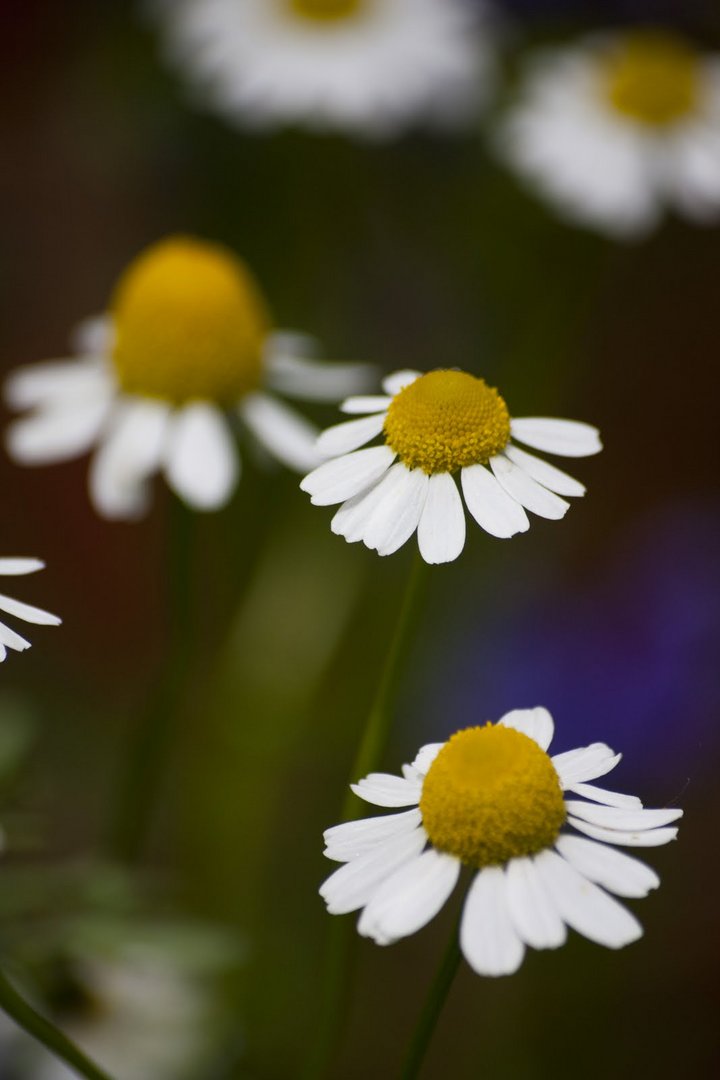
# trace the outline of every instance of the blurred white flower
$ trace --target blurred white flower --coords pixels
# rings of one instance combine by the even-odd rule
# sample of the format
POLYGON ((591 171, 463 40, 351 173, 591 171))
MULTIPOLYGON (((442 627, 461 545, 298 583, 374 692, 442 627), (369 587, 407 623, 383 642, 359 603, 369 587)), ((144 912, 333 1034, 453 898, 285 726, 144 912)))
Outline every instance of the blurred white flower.
POLYGON ((499 133, 499 152, 567 218, 620 238, 648 233, 657 223, 667 206, 702 224, 720 216, 720 56, 702 54, 680 38, 656 31, 637 31, 587 39, 575 46, 535 55, 527 65, 518 102, 510 111, 499 133))
POLYGON ((427 563, 450 562, 459 556, 465 544, 465 517, 461 497, 453 474, 459 472, 461 489, 470 514, 487 533, 505 539, 530 528, 526 510, 548 519, 562 519, 570 504, 560 495, 581 496, 586 489, 579 482, 553 466, 514 445, 516 441, 545 452, 574 458, 594 454, 602 449, 597 429, 581 422, 546 418, 512 419, 503 398, 483 380, 458 370, 439 370, 422 375, 415 371, 398 371, 383 380, 384 395, 350 398, 340 407, 346 412, 370 415, 328 428, 318 439, 318 449, 329 459, 300 482, 315 505, 343 504, 332 519, 331 529, 349 542, 360 541, 383 556, 397 551, 417 530, 420 554, 427 563), (380 435, 384 444, 358 450, 380 435))
POLYGON ((262 296, 241 260, 220 246, 177 236, 153 245, 132 262, 119 283, 108 315, 83 324, 77 336, 78 358, 28 366, 11 373, 5 386, 9 406, 31 412, 8 427, 7 444, 11 456, 20 463, 35 465, 67 460, 97 447, 90 469, 90 495, 97 512, 108 518, 137 518, 148 509, 151 476, 162 471, 172 489, 195 510, 215 510, 227 502, 236 486, 241 465, 231 425, 235 418, 276 460, 302 473, 321 460, 315 448, 316 427, 276 398, 275 391, 306 400, 335 401, 366 386, 370 373, 368 365, 321 363, 308 358, 309 339, 297 334, 273 332, 262 296))
POLYGON ((466 960, 478 974, 496 976, 514 973, 522 963, 526 946, 540 950, 564 945, 567 927, 608 948, 621 948, 640 937, 643 929, 633 915, 609 894, 630 898, 643 897, 660 883, 656 873, 645 864, 615 848, 667 844, 678 831, 669 825, 683 814, 679 809, 644 810, 639 798, 605 790, 588 783, 612 770, 621 758, 600 742, 549 757, 547 751, 554 733, 553 719, 544 708, 511 711, 496 724, 464 729, 445 742, 422 747, 411 766, 403 766, 403 776, 373 773, 352 788, 364 801, 383 807, 412 807, 399 813, 343 823, 325 831, 326 856, 343 864, 319 889, 332 915, 361 910, 357 931, 384 946, 420 930, 439 912, 456 885, 463 865, 473 870, 473 879, 464 902, 459 941, 466 960))
POLYGON ((486 90, 491 63, 484 28, 479 25, 479 5, 463 0, 155 0, 149 4, 160 20, 170 58, 199 89, 200 99, 239 125, 255 127, 298 122, 317 128, 339 128, 363 135, 390 136, 418 118, 453 125, 473 115, 486 90))
MULTIPOLYGON (((36 607, 26 604, 4 595, 0 595, 0 610, 27 623, 39 625, 60 625, 61 619, 56 616, 36 607)), ((15 576, 29 574, 44 568, 44 563, 38 559, 23 557, 2 557, 0 561, 0 576, 15 576)), ((30 642, 0 621, 0 662, 5 660, 8 648, 18 651, 23 651, 30 647, 30 642)))

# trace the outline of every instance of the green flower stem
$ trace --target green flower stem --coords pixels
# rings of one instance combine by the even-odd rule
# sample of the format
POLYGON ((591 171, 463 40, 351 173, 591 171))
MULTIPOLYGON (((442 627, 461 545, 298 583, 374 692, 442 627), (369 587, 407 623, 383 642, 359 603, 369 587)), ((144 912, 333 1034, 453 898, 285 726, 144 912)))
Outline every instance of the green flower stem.
POLYGON ((91 1080, 111 1080, 110 1076, 96 1065, 66 1036, 48 1020, 38 1013, 18 992, 4 974, 0 970, 0 1006, 10 1018, 30 1035, 40 1042, 45 1048, 68 1065, 79 1076, 91 1080))
POLYGON ((192 627, 192 601, 193 513, 173 496, 168 515, 168 556, 167 578, 168 646, 164 670, 158 678, 144 712, 131 735, 108 839, 109 854, 125 862, 135 862, 141 855, 160 792, 163 775, 171 749, 176 720, 187 684, 191 653, 192 627))
MULTIPOLYGON (((392 707, 406 654, 421 604, 427 572, 427 565, 416 551, 396 625, 358 749, 350 773, 350 782, 355 782, 377 767, 387 743, 392 716, 392 707)), ((303 1075, 308 1080, 324 1077, 343 1033, 344 1019, 347 1015, 352 981, 354 925, 349 918, 333 917, 329 929, 314 1046, 303 1075)), ((348 821, 356 816, 360 801, 350 790, 344 800, 340 821, 348 821)))
POLYGON ((414 1080, 418 1077, 439 1018, 458 969, 461 957, 458 922, 453 929, 452 935, 426 1000, 410 1044, 401 1075, 401 1080, 414 1080))

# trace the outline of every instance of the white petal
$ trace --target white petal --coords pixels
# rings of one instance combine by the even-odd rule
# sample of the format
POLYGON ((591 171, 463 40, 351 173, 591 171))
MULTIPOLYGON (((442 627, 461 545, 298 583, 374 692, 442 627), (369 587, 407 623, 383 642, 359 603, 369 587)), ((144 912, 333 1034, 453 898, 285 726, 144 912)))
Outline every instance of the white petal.
POLYGON ((95 357, 108 357, 114 341, 114 328, 112 319, 107 313, 88 317, 80 321, 74 329, 71 338, 71 345, 74 352, 82 356, 95 357))
POLYGON ((395 457, 395 453, 386 445, 359 450, 322 464, 307 475, 300 484, 301 489, 311 495, 311 502, 316 505, 330 505, 347 500, 367 489, 389 469, 395 457))
POLYGON ((147 480, 160 467, 169 425, 170 409, 165 403, 139 398, 124 398, 118 404, 112 416, 108 434, 91 463, 89 481, 91 499, 99 513, 109 518, 132 518, 140 516, 147 508, 149 494, 147 480))
POLYGON ((446 743, 441 742, 439 743, 433 743, 424 745, 418 753, 412 764, 422 774, 426 774, 437 755, 446 743))
POLYGON ((503 455, 497 455, 490 460, 490 466, 494 475, 503 488, 526 509, 546 519, 557 520, 563 518, 570 504, 533 480, 526 472, 503 455))
POLYGON ((365 854, 345 863, 322 884, 319 891, 331 914, 343 914, 359 908, 366 904, 376 890, 388 876, 404 863, 418 855, 425 845, 427 838, 423 828, 416 828, 413 832, 391 837, 365 854))
POLYGON ((499 538, 508 538, 518 533, 527 531, 529 524, 527 516, 521 505, 505 491, 488 470, 483 465, 475 465, 462 469, 461 474, 462 488, 468 510, 479 525, 489 534, 499 538))
POLYGON ((420 372, 409 369, 405 369, 390 374, 383 379, 382 384, 382 388, 384 392, 392 397, 396 395, 403 389, 415 381, 421 376, 420 372))
POLYGON ((364 528, 362 538, 367 547, 378 551, 381 556, 392 554, 407 541, 417 528, 426 499, 429 477, 420 469, 408 470, 402 463, 397 463, 389 470, 378 486, 374 509, 364 528))
POLYGON ((588 939, 610 948, 620 948, 638 939, 642 934, 642 928, 634 916, 610 896, 584 877, 556 852, 547 850, 535 857, 535 864, 547 889, 566 923, 588 939))
POLYGON ((23 651, 31 647, 31 643, 17 633, 9 627, 0 622, 0 644, 17 651, 23 651))
POLYGON ((574 785, 568 789, 574 793, 601 804, 629 809, 642 809, 642 803, 639 797, 606 790, 593 785, 580 783, 574 785))
POLYGON ((114 388, 114 382, 105 362, 78 360, 54 360, 31 365, 14 370, 8 376, 4 385, 4 396, 10 407, 17 410, 38 408, 51 411, 83 406, 100 399, 107 400, 114 388))
POLYGON ((552 740, 554 732, 554 722, 548 710, 543 707, 537 707, 530 709, 521 709, 513 710, 504 715, 497 723, 519 731, 533 739, 543 750, 547 750, 552 740))
POLYGON ((556 906, 552 901, 532 860, 528 858, 511 859, 506 868, 505 875, 509 913, 515 929, 525 944, 537 949, 560 947, 566 941, 566 930, 556 906))
POLYGON ((455 560, 463 550, 466 533, 465 518, 461 499, 454 478, 448 473, 439 473, 430 476, 425 504, 418 526, 418 542, 420 552, 425 562, 431 564, 441 564, 455 560))
POLYGON ((390 396, 376 395, 368 395, 364 396, 357 396, 351 397, 342 402, 340 406, 341 411, 348 414, 360 414, 386 412, 392 400, 390 396))
POLYGON ((642 898, 661 883, 658 874, 644 863, 609 846, 592 840, 563 833, 557 840, 555 845, 560 854, 583 876, 617 895, 630 898, 642 898))
POLYGON ((570 788, 578 783, 597 778, 611 771, 621 760, 621 754, 616 754, 604 743, 595 743, 588 746, 575 749, 553 756, 552 761, 559 775, 563 788, 570 788))
POLYGON ((268 387, 288 396, 308 401, 337 402, 350 395, 368 390, 374 385, 378 370, 367 363, 350 362, 321 361, 291 354, 299 348, 306 351, 315 344, 303 336, 280 333, 271 336, 267 345, 265 361, 265 380, 268 387))
POLYGON ((386 417, 382 414, 363 417, 359 419, 338 424, 326 429, 317 439, 316 447, 321 457, 331 457, 350 452, 359 448, 381 433, 386 417))
POLYGON ((38 465, 68 460, 87 452, 98 438, 108 415, 109 402, 104 396, 94 400, 55 408, 42 409, 10 424, 6 432, 6 446, 11 457, 19 463, 27 465, 38 465))
POLYGON ((20 602, 12 598, 0 594, 0 609, 27 622, 38 625, 59 625, 62 620, 56 616, 36 607, 20 602))
POLYGON ((403 778, 391 774, 373 773, 351 785, 351 790, 360 798, 375 805, 393 807, 418 805, 421 793, 421 784, 409 782, 403 778))
POLYGON ((594 825, 572 816, 568 816, 567 822, 579 831, 595 839, 621 846, 642 847, 650 847, 661 846, 675 839, 678 831, 677 827, 666 827, 632 832, 613 829, 594 825))
POLYGON ((24 557, 6 557, 0 559, 0 575, 7 576, 23 575, 35 572, 44 568, 45 563, 39 559, 24 557))
POLYGON ((513 419, 511 423, 511 436, 520 442, 535 449, 562 456, 575 457, 589 456, 600 452, 602 448, 598 429, 585 423, 574 421, 550 418, 532 418, 513 419))
POLYGON ((358 922, 358 932, 363 936, 372 937, 378 945, 387 945, 416 932, 428 923, 444 905, 455 886, 461 869, 461 862, 452 855, 429 849, 399 868, 381 886, 368 903, 358 922))
POLYGON ((360 541, 376 507, 382 500, 384 496, 384 489, 381 480, 377 481, 369 488, 343 503, 331 520, 331 529, 333 533, 343 536, 349 543, 360 541))
POLYGON ((476 876, 467 894, 462 915, 460 929, 460 940, 462 951, 468 963, 478 974, 492 976, 511 974, 521 966, 525 948, 512 923, 507 896, 504 872, 501 867, 491 866, 480 871, 476 876))
POLYGON ((246 395, 239 407, 239 412, 245 424, 260 443, 280 462, 293 470, 303 473, 321 463, 323 457, 317 449, 318 428, 307 419, 270 396, 262 393, 254 393, 246 395))
POLYGON ((584 496, 586 489, 584 485, 549 463, 512 445, 508 445, 503 453, 515 464, 521 468, 533 479, 549 490, 559 495, 570 496, 584 496))
POLYGON ((195 509, 206 511, 217 509, 226 504, 236 485, 239 474, 239 457, 225 417, 216 406, 202 402, 196 402, 188 405, 174 415, 165 456, 165 470, 167 481, 179 497, 195 509))
POLYGON ((324 833, 326 847, 324 854, 329 858, 342 862, 349 861, 368 851, 379 843, 392 836, 408 831, 413 831, 421 822, 421 815, 419 809, 412 809, 404 812, 345 822, 327 829, 324 833))
POLYGON ((640 831, 666 825, 679 819, 684 811, 676 808, 660 809, 638 809, 632 810, 574 800, 566 799, 565 804, 568 814, 604 828, 617 829, 629 832, 640 831))

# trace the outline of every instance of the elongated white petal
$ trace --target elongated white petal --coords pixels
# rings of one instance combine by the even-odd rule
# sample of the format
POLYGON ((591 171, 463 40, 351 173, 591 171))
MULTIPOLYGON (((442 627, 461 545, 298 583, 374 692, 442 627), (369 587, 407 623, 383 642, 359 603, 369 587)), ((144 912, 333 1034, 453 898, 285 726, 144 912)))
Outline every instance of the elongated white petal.
POLYGON ((9 627, 0 621, 0 644, 16 651, 23 651, 30 647, 31 643, 9 627))
POLYGON ((355 784, 351 785, 351 790, 359 797, 365 801, 380 806, 393 807, 416 805, 420 802, 421 787, 420 783, 412 783, 403 778, 390 774, 372 773, 355 784))
POLYGON ((645 830, 631 831, 624 831, 595 825, 573 816, 568 816, 568 824, 589 837, 616 845, 636 847, 648 847, 661 846, 675 839, 678 831, 677 827, 664 827, 645 830))
POLYGON ((561 456, 580 457, 593 455, 603 450, 598 429, 585 423, 560 419, 532 417, 511 420, 511 434, 514 439, 537 450, 544 451, 561 456))
POLYGON ((36 558, 20 557, 5 557, 0 559, 0 576, 11 576, 24 575, 35 572, 44 568, 45 564, 43 561, 36 558))
POLYGON ((418 753, 412 764, 422 775, 426 774, 438 754, 445 744, 444 742, 425 744, 418 753))
POLYGON ((300 400, 323 402, 337 402, 351 394, 360 393, 373 387, 378 371, 371 364, 352 362, 320 361, 293 354, 290 350, 301 348, 305 351, 312 346, 309 341, 301 336, 278 334, 270 337, 265 358, 265 382, 270 389, 300 400))
POLYGON ((439 473, 429 477, 426 500, 418 526, 418 542, 420 552, 425 562, 431 564, 441 564, 455 560, 463 550, 466 533, 465 518, 462 503, 455 480, 449 473, 439 473))
POLYGON ((407 541, 417 528, 426 498, 429 478, 421 469, 409 470, 401 463, 396 463, 381 480, 374 509, 364 528, 362 539, 366 546, 377 551, 382 556, 392 554, 407 541))
POLYGON ((505 456, 524 471, 533 479, 549 490, 559 495, 580 497, 584 495, 586 490, 585 486, 556 467, 535 456, 512 445, 508 445, 504 451, 505 456))
POLYGON ((148 479, 160 466, 169 427, 170 409, 165 403, 139 398, 124 398, 116 405, 107 436, 91 463, 89 481, 91 499, 99 513, 110 519, 138 517, 146 510, 149 496, 148 479))
POLYGON ((359 448, 381 433, 386 417, 382 414, 368 416, 335 425, 327 429, 317 438, 316 447, 321 457, 331 457, 350 452, 359 448))
POLYGON ((555 845, 559 853, 583 876, 617 895, 630 898, 640 898, 645 896, 653 889, 659 886, 660 880, 655 871, 639 860, 605 844, 598 843, 593 840, 562 833, 555 845))
POLYGON ((88 317, 82 320, 75 326, 70 339, 73 351, 82 357, 109 357, 114 341, 115 333, 112 317, 106 313, 88 317))
POLYGON ((529 522, 523 507, 507 493, 489 471, 483 465, 475 465, 462 469, 461 474, 461 484, 467 508, 479 526, 491 535, 500 538, 508 538, 529 528, 529 522))
POLYGON ((95 444, 106 421, 109 409, 108 398, 102 397, 82 403, 71 403, 66 407, 42 409, 10 424, 6 432, 6 444, 8 452, 15 461, 27 465, 39 465, 69 460, 85 453, 95 444))
POLYGON ((593 785, 580 783, 574 785, 568 789, 574 793, 601 804, 629 809, 642 809, 642 803, 639 797, 602 789, 593 785))
POLYGON ((515 929, 525 944, 537 949, 557 948, 566 941, 566 929, 557 907, 550 897, 531 858, 511 859, 506 868, 505 875, 509 913, 515 929))
POLYGON ((389 874, 422 851, 427 839, 423 829, 417 827, 414 831, 391 837, 365 854, 345 863, 322 884, 319 891, 331 914, 343 914, 364 906, 389 874))
POLYGON ((452 855, 429 849, 406 863, 393 873, 370 899, 358 922, 358 932, 363 936, 372 937, 378 945, 387 945, 416 932, 428 923, 444 905, 455 886, 461 869, 461 862, 452 855))
POLYGON ((535 864, 546 887, 566 923, 588 939, 610 948, 621 948, 638 939, 642 934, 642 928, 634 915, 580 873, 555 851, 546 850, 535 857, 535 864))
POLYGON ((391 396, 379 395, 367 395, 363 396, 354 396, 346 399, 340 406, 341 411, 348 414, 369 414, 373 413, 386 412, 392 400, 391 396))
POLYGON ((38 408, 50 412, 83 407, 94 401, 108 400, 115 385, 105 362, 81 360, 56 360, 34 364, 14 370, 8 376, 4 385, 4 396, 9 406, 17 410, 38 408))
POLYGON ((392 397, 396 395, 403 389, 419 378, 421 373, 417 371, 409 369, 404 369, 399 371, 392 373, 384 378, 382 382, 382 388, 384 392, 392 397))
POLYGON ((605 743, 596 743, 552 756, 553 763, 560 777, 561 783, 564 788, 571 787, 578 783, 594 779, 611 771, 621 761, 621 754, 615 754, 605 743))
POLYGON ((323 854, 334 860, 344 862, 349 861, 370 850, 379 843, 392 836, 405 832, 413 831, 421 822, 421 815, 418 808, 403 812, 345 822, 327 829, 324 833, 326 848, 323 854))
POLYGON ((331 521, 331 529, 333 533, 343 536, 350 543, 361 541, 376 506, 383 500, 384 491, 382 478, 370 487, 352 498, 345 501, 337 511, 331 521))
POLYGON ((463 954, 470 965, 479 975, 498 976, 512 973, 520 967, 524 955, 525 947, 511 920, 504 873, 503 868, 491 866, 480 871, 476 876, 467 894, 462 915, 460 929, 460 942, 463 954))
POLYGON ((525 471, 501 454, 493 457, 490 461, 490 466, 494 475, 503 488, 526 509, 546 519, 559 520, 564 516, 570 504, 533 480, 525 471))
POLYGON ((389 469, 395 457, 395 453, 387 446, 379 446, 356 451, 324 463, 307 475, 300 484, 301 489, 311 495, 311 501, 316 505, 331 505, 345 501, 367 489, 389 469))
POLYGON ((548 710, 543 707, 537 707, 530 709, 519 709, 508 712, 497 722, 501 725, 515 729, 532 738, 543 750, 547 750, 552 740, 554 732, 554 722, 548 710))
POLYGON ((660 809, 641 809, 635 810, 602 805, 575 800, 565 799, 567 812, 575 817, 606 828, 613 828, 631 832, 663 826, 679 819, 684 811, 676 808, 660 809))
POLYGON ((239 456, 225 417, 215 406, 202 402, 197 402, 186 406, 174 416, 165 457, 165 471, 168 482, 175 492, 194 509, 205 511, 218 509, 228 501, 236 485, 239 474, 239 456))
POLYGON ((29 623, 39 625, 59 625, 62 620, 49 612, 0 594, 0 609, 29 623))
POLYGON ((301 473, 308 471, 322 462, 323 456, 317 450, 318 428, 294 410, 267 394, 257 392, 246 395, 240 404, 239 412, 243 421, 261 445, 265 447, 274 458, 291 469, 301 473))

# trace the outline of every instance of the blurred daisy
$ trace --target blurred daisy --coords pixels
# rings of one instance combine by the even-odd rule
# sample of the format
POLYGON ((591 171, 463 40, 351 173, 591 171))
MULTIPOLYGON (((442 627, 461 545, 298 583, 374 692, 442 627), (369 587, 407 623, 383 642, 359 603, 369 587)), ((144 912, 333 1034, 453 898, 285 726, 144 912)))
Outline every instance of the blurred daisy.
POLYGON ((8 451, 22 464, 44 464, 69 459, 96 447, 90 470, 90 494, 97 512, 108 518, 138 518, 148 507, 151 476, 162 471, 172 489, 195 510, 214 510, 227 503, 237 483, 241 465, 231 427, 235 419, 278 461, 302 473, 320 460, 315 447, 316 427, 279 401, 273 391, 308 400, 337 400, 365 385, 369 368, 356 364, 321 364, 307 358, 308 338, 273 331, 263 299, 242 261, 222 247, 190 238, 174 237, 151 246, 132 263, 116 287, 109 314, 84 324, 77 335, 77 359, 34 365, 12 373, 5 386, 9 405, 32 412, 11 425, 7 433, 8 451))
POLYGON ((701 223, 720 215, 720 56, 704 56, 682 39, 662 32, 638 31, 626 34, 586 39, 582 44, 537 56, 528 67, 517 106, 511 111, 500 133, 500 152, 549 199, 563 216, 610 234, 630 236, 648 231, 657 223, 666 205, 701 223))
POLYGON ((585 487, 555 467, 514 445, 517 441, 538 450, 575 458, 601 451, 598 429, 575 421, 541 418, 512 419, 501 395, 481 379, 457 370, 438 370, 423 375, 414 371, 399 371, 384 379, 385 396, 351 397, 340 406, 345 412, 370 414, 329 428, 318 438, 318 450, 330 458, 304 478, 300 485, 317 505, 343 504, 332 519, 331 529, 351 543, 360 540, 383 556, 398 550, 417 530, 420 553, 427 563, 443 563, 456 559, 465 543, 465 515, 454 473, 458 473, 467 509, 479 525, 493 536, 506 538, 530 528, 526 510, 549 519, 562 519, 570 504, 560 496, 583 496, 585 487), (384 444, 358 450, 379 435, 384 444))
POLYGON ((157 11, 165 30, 170 56, 199 87, 205 98, 230 120, 249 127, 299 122, 318 128, 338 127, 369 136, 393 134, 419 116, 454 124, 473 112, 484 90, 489 63, 483 39, 475 32, 479 11, 465 0, 157 0, 150 7, 157 11))
MULTIPOLYGON (((37 625, 60 625, 61 619, 43 610, 16 600, 4 595, 0 595, 0 610, 25 622, 37 625)), ((0 559, 0 576, 16 576, 28 574, 43 569, 45 564, 40 560, 33 558, 4 557, 0 559)), ((8 648, 18 651, 23 651, 30 647, 30 642, 0 621, 0 662, 5 660, 8 648)))
POLYGON ((384 946, 418 931, 438 913, 454 889, 463 865, 474 873, 460 919, 460 945, 471 968, 483 975, 508 975, 519 968, 526 948, 557 948, 566 941, 566 926, 608 948, 621 948, 640 937, 643 929, 633 915, 610 895, 641 898, 660 883, 655 871, 616 847, 654 847, 674 839, 678 829, 669 825, 683 814, 679 809, 645 810, 637 797, 607 791, 589 783, 613 769, 621 757, 599 742, 550 757, 547 752, 555 726, 545 708, 511 711, 497 723, 460 730, 446 742, 424 746, 411 766, 403 766, 403 777, 373 773, 352 788, 364 801, 383 807, 412 807, 399 813, 343 823, 325 831, 326 856, 343 864, 319 889, 331 914, 362 910, 357 931, 384 946))

